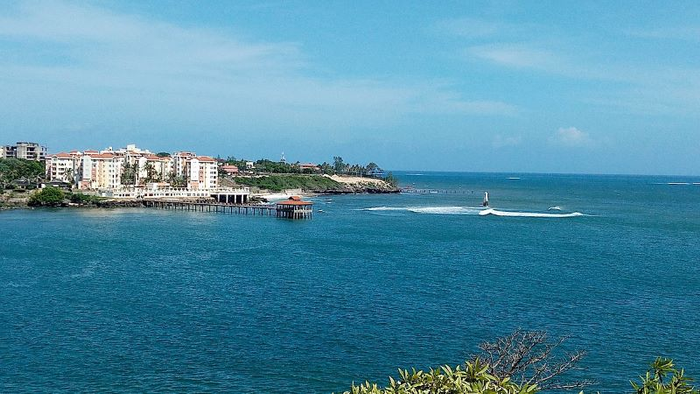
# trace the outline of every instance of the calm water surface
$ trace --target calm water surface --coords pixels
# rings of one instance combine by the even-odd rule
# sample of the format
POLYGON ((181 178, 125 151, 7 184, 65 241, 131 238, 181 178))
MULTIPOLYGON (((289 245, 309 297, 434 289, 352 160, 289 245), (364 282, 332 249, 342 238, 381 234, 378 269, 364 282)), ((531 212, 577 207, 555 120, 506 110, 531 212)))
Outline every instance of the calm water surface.
POLYGON ((142 209, 56 209, 4 211, 0 215, 0 392, 151 391, 199 391, 320 393, 345 390, 351 382, 369 379, 382 383, 400 367, 424 367, 462 362, 477 344, 519 328, 548 330, 553 336, 569 335, 568 348, 589 351, 578 374, 601 382, 594 389, 609 393, 629 391, 628 380, 636 378, 656 355, 672 356, 691 376, 700 377, 700 191, 699 178, 504 174, 399 174, 403 185, 454 191, 448 194, 361 195, 315 198, 316 208, 324 210, 309 221, 287 221, 274 218, 142 209), (490 191, 492 205, 502 211, 525 213, 584 213, 578 218, 549 218, 478 216, 483 190, 490 191))

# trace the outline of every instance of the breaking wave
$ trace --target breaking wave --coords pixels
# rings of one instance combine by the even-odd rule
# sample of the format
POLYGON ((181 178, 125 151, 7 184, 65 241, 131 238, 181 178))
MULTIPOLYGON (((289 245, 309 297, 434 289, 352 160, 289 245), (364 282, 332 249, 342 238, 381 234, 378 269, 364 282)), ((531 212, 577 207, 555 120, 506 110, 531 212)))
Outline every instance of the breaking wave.
POLYGON ((586 216, 584 214, 579 212, 567 213, 549 213, 527 212, 521 212, 501 211, 494 209, 486 209, 479 212, 479 215, 483 216, 490 215, 505 217, 521 217, 544 218, 568 218, 573 217, 586 216))
POLYGON ((411 207, 395 207, 381 206, 360 209, 360 210, 379 212, 383 211, 404 212, 409 212, 421 214, 446 215, 478 215, 482 216, 491 215, 505 217, 520 217, 543 218, 567 218, 583 216, 588 216, 580 212, 566 213, 523 212, 521 211, 502 211, 491 208, 473 207, 447 206, 411 207))
POLYGON ((384 206, 380 207, 363 208, 366 211, 401 211, 425 214, 459 215, 477 215, 481 209, 476 207, 443 206, 415 207, 389 207, 384 206))

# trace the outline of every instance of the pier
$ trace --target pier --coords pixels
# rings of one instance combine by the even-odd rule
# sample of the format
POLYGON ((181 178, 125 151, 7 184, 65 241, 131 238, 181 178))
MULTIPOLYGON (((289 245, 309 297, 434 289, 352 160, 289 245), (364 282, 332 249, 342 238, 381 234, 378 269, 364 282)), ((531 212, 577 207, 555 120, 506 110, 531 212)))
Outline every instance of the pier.
POLYGON ((313 211, 313 203, 307 201, 291 200, 285 201, 272 205, 239 204, 214 201, 210 202, 192 201, 164 200, 157 200, 143 200, 143 206, 161 209, 200 212, 205 212, 231 214, 237 214, 259 216, 266 216, 291 219, 311 219, 313 211))
POLYGON ((400 189, 400 193, 417 194, 474 194, 475 192, 474 190, 456 189, 427 189, 408 187, 404 187, 400 189))

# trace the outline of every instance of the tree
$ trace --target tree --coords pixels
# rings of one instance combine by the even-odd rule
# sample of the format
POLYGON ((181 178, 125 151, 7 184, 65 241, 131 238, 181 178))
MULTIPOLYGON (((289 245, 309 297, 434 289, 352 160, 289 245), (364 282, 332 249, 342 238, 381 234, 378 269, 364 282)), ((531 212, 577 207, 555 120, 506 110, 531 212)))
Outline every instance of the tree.
MULTIPOLYGON (((541 391, 564 390, 583 387, 593 382, 589 380, 569 383, 556 383, 560 375, 570 370, 580 360, 584 353, 579 351, 567 355, 562 358, 555 357, 554 353, 564 341, 564 337, 551 342, 544 331, 526 331, 518 330, 507 336, 498 338, 493 342, 482 343, 479 347, 483 353, 474 356, 462 366, 452 367, 446 365, 426 371, 412 369, 411 371, 399 369, 399 379, 389 378, 389 385, 383 388, 374 383, 366 382, 359 385, 352 384, 351 388, 343 394, 533 394, 541 391)), ((686 376, 684 370, 674 368, 673 360, 665 358, 657 358, 651 365, 645 376, 640 377, 641 383, 630 382, 636 394, 700 394, 690 383, 694 380, 686 376)))
POLYGON ((45 167, 44 163, 30 160, 11 158, 4 159, 0 157, 0 186, 6 186, 20 179, 33 179, 42 178, 45 174, 45 167))
POLYGON ((386 177, 383 178, 383 180, 391 185, 391 186, 396 187, 397 187, 399 183, 398 178, 395 177, 392 172, 389 172, 386 177))
POLYGON ((630 382, 632 386, 637 394, 700 394, 700 390, 697 390, 689 384, 694 380, 686 376, 683 369, 679 370, 675 369, 672 359, 658 357, 651 365, 645 376, 641 377, 641 383, 630 382), (669 374, 671 380, 665 380, 669 374))
POLYGON ((565 337, 550 341, 545 331, 529 331, 517 330, 511 334, 498 338, 492 342, 485 342, 479 345, 480 353, 472 356, 472 359, 480 359, 489 365, 489 373, 501 379, 509 378, 527 386, 534 384, 544 390, 565 390, 586 387, 596 382, 590 380, 572 381, 560 381, 560 376, 575 368, 577 363, 584 357, 585 352, 580 350, 560 356, 556 354, 561 344, 565 341, 565 337))
POLYGON ((146 163, 144 167, 144 168, 146 172, 146 178, 143 180, 147 183, 152 182, 159 181, 161 180, 159 175, 152 163, 146 163))
POLYGON ((47 187, 33 194, 29 197, 28 205, 33 206, 58 206, 62 204, 65 197, 65 193, 61 189, 53 187, 47 187))
POLYGON ((334 156, 333 159, 333 167, 334 171, 338 174, 340 174, 344 173, 346 169, 346 165, 343 160, 342 157, 338 156, 334 156))
POLYGON ((508 379, 501 379, 487 372, 488 366, 478 360, 471 362, 466 362, 464 366, 457 366, 453 368, 449 366, 442 366, 436 369, 431 369, 427 372, 414 370, 409 371, 399 369, 399 380, 390 377, 390 384, 385 388, 381 388, 376 384, 366 382, 358 386, 353 384, 350 390, 343 393, 346 394, 439 394, 463 393, 468 394, 522 394, 535 393, 539 390, 536 385, 520 385, 508 379))
POLYGON ((138 162, 134 162, 133 164, 129 164, 128 160, 124 162, 122 169, 121 180, 121 184, 126 185, 135 185, 137 181, 138 176, 139 168, 138 162))
POLYGON ((156 156, 161 157, 169 157, 171 156, 170 153, 166 152, 158 152, 156 155, 156 156))

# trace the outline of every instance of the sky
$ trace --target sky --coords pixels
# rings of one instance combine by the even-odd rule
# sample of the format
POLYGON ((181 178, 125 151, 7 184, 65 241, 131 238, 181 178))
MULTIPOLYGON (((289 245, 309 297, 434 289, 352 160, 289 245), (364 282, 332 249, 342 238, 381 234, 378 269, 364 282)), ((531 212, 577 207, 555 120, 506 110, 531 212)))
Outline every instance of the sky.
POLYGON ((377 162, 382 168, 396 170, 700 175, 700 1, 377 1, 107 1, 3 1, 0 6, 0 144, 30 139, 48 146, 50 152, 118 147, 133 143, 153 151, 193 150, 202 155, 277 160, 283 151, 288 161, 321 162, 340 156, 349 163, 377 162))

